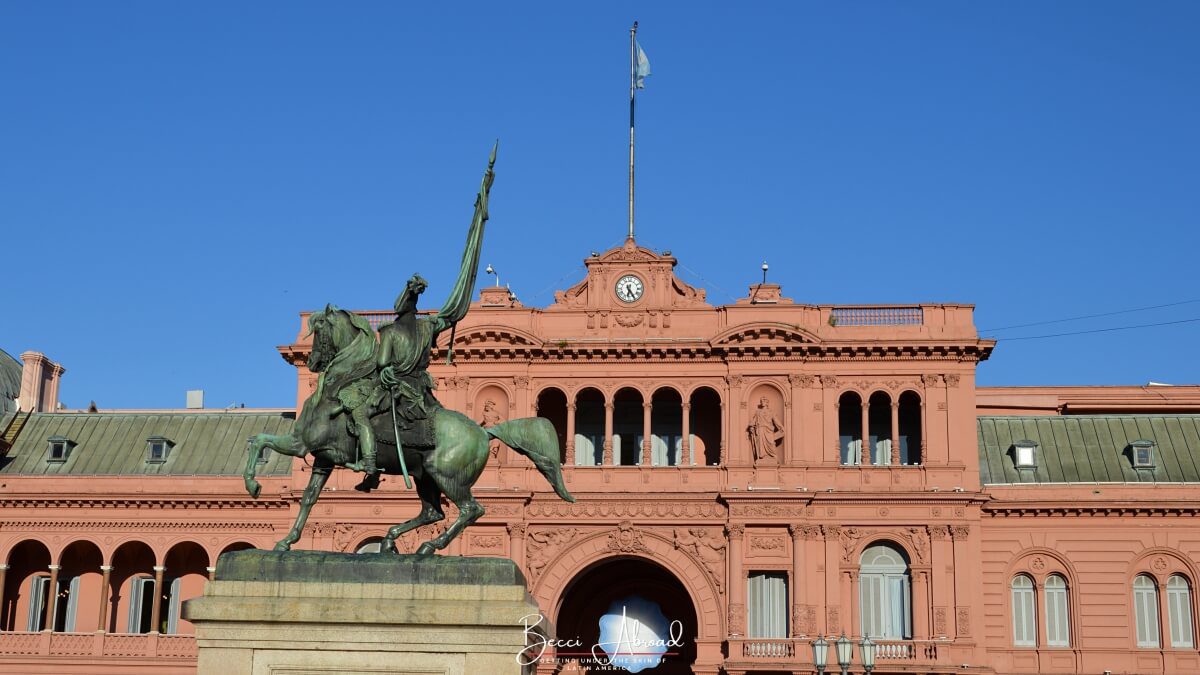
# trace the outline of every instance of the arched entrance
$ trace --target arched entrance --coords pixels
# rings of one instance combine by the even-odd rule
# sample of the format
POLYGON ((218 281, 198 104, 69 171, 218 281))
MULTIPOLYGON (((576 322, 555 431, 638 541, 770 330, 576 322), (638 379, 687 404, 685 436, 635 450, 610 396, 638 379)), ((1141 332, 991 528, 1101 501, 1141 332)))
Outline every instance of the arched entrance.
MULTIPOLYGON (((625 672, 612 666, 588 668, 597 664, 589 658, 580 656, 601 640, 600 618, 611 612, 620 613, 623 599, 634 598, 627 611, 628 620, 633 620, 641 613, 652 612, 655 605, 659 608, 667 623, 679 621, 681 628, 675 631, 683 645, 666 647, 667 653, 656 667, 646 668, 644 672, 662 675, 691 673, 696 658, 697 612, 685 587, 670 571, 644 558, 630 557, 615 557, 605 559, 581 571, 565 588, 555 626, 559 640, 579 638, 583 646, 579 648, 559 648, 560 662, 577 659, 582 667, 576 672, 593 673, 625 672)), ((617 639, 606 634, 605 640, 617 639)))

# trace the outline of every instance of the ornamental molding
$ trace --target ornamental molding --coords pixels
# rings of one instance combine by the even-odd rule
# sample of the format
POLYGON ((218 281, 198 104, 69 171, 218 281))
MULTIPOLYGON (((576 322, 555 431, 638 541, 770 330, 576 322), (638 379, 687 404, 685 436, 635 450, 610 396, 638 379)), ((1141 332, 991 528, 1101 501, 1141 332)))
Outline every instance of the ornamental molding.
POLYGON ((986 516, 996 518, 1045 517, 1112 517, 1116 516, 1137 517, 1189 517, 1200 515, 1200 504, 1191 502, 1171 504, 1103 504, 1091 505, 1075 503, 1006 504, 991 503, 983 507, 981 513, 986 516))
POLYGON ((537 502, 531 503, 527 508, 527 514, 531 517, 559 518, 566 517, 606 519, 619 518, 721 518, 726 517, 726 510, 724 506, 714 503, 647 501, 601 501, 587 503, 537 502))
POLYGON ((108 521, 30 520, 0 520, 0 531, 24 532, 42 530, 62 531, 115 532, 175 531, 173 530, 237 533, 255 531, 274 531, 274 524, 239 521, 235 522, 175 521, 108 521))
POLYGON ((11 497, 0 500, 0 508, 16 508, 93 509, 112 508, 117 509, 144 508, 148 507, 169 510, 193 509, 198 510, 229 509, 249 510, 286 509, 290 506, 288 499, 269 499, 259 500, 235 498, 202 499, 194 498, 173 499, 169 498, 75 498, 71 497, 53 498, 39 497, 11 497))
POLYGON ((633 526, 631 521, 622 521, 616 530, 609 533, 606 546, 607 550, 617 553, 648 553, 649 549, 642 540, 643 534, 642 530, 633 526))

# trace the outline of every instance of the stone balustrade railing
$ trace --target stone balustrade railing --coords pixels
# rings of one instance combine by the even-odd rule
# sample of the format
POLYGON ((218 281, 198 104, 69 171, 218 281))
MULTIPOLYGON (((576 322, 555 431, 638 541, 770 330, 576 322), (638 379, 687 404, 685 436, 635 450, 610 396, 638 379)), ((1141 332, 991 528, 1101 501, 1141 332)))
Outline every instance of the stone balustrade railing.
POLYGON ((78 656, 106 659, 157 657, 192 659, 197 658, 197 647, 194 635, 128 634, 99 632, 89 633, 15 632, 0 632, 0 657, 8 655, 78 656))

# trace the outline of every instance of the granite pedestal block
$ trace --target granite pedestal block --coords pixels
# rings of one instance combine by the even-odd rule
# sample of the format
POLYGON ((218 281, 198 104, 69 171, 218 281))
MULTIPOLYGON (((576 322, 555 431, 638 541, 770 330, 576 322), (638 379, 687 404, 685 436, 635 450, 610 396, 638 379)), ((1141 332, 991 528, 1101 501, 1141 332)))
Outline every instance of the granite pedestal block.
MULTIPOLYGON (((309 551, 277 552, 249 550, 223 554, 203 596, 184 603, 183 617, 195 625, 199 655, 199 675, 382 675, 431 675, 519 674, 530 671, 519 664, 517 656, 526 646, 526 621, 533 624, 540 612, 526 590, 525 580, 519 568, 509 559, 381 554, 344 554, 309 551)), ((547 629, 544 620, 537 630, 547 629)))

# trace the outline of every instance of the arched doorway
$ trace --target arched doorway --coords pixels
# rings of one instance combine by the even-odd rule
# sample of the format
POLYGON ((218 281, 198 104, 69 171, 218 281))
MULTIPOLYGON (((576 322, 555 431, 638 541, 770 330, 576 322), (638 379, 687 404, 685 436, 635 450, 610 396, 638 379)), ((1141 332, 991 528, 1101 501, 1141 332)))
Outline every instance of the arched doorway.
MULTIPOLYGON (((613 613, 620 614, 624 601, 632 599, 627 608, 627 620, 634 620, 643 614, 652 615, 655 605, 668 623, 679 621, 674 635, 680 636, 681 645, 667 647, 661 662, 654 668, 645 668, 644 672, 656 675, 690 674, 696 658, 697 614, 686 588, 671 572, 648 560, 634 557, 615 557, 606 559, 580 572, 566 587, 555 624, 557 638, 561 640, 578 638, 583 646, 578 648, 559 648, 559 661, 577 660, 583 673, 618 673, 626 671, 613 666, 603 667, 584 655, 601 640, 601 618, 613 613)), ((647 625, 653 623, 654 619, 646 618, 647 625)), ((617 639, 606 634, 605 640, 617 639)))

